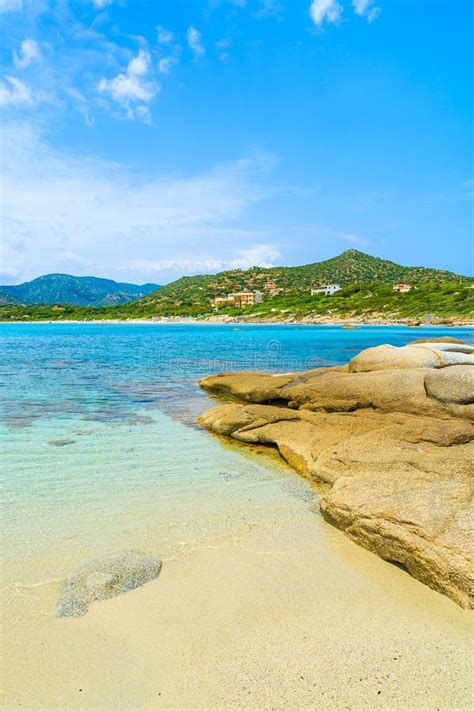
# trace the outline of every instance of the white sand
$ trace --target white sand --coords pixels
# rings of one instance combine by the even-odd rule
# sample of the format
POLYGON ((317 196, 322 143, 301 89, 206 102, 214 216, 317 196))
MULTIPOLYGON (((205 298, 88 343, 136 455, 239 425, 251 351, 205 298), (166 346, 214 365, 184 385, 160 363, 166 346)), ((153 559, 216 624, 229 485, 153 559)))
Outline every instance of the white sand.
POLYGON ((159 580, 113 600, 95 603, 83 619, 56 619, 53 614, 58 587, 56 583, 30 593, 26 607, 24 596, 13 599, 6 609, 3 644, 3 709, 289 709, 467 709, 472 707, 472 657, 469 646, 471 614, 414 580, 403 571, 362 550, 302 505, 302 518, 285 521, 273 531, 257 521, 236 538, 224 538, 193 550, 181 559, 165 560, 159 580), (37 616, 38 609, 52 611, 37 616))

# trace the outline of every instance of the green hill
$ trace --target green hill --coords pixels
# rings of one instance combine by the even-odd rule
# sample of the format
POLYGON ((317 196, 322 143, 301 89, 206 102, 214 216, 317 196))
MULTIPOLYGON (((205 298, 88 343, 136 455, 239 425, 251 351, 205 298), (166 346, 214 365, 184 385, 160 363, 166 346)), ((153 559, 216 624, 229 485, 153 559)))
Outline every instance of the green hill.
POLYGON ((351 319, 390 321, 402 320, 431 322, 474 321, 474 279, 449 272, 421 267, 406 267, 350 249, 337 257, 322 262, 296 267, 252 268, 248 270, 232 270, 213 275, 184 277, 148 294, 137 300, 117 305, 101 302, 101 308, 58 305, 39 304, 27 306, 9 303, 0 306, 0 320, 11 320, 126 319, 188 316, 200 318, 214 315, 213 298, 236 291, 261 290, 264 302, 243 308, 227 304, 219 307, 219 315, 251 320, 276 321, 286 320, 351 319), (311 288, 323 283, 339 283, 342 288, 331 297, 321 294, 311 295, 311 288), (413 286, 409 293, 397 293, 392 286, 399 281, 413 286))
POLYGON ((48 274, 18 285, 0 287, 0 304, 70 304, 78 306, 113 306, 134 301, 159 288, 156 284, 135 285, 127 283, 119 283, 112 280, 93 277, 80 277, 64 274, 48 274))
POLYGON ((202 275, 182 278, 149 294, 138 302, 143 305, 153 303, 164 307, 173 304, 179 307, 194 307, 198 305, 210 304, 213 298, 235 291, 248 290, 258 290, 265 291, 265 283, 271 281, 286 295, 308 293, 312 287, 322 283, 357 284, 372 282, 383 284, 392 284, 398 282, 405 282, 412 285, 430 282, 466 281, 470 279, 450 272, 420 267, 404 267, 393 262, 368 255, 351 248, 338 256, 324 261, 302 266, 264 268, 256 267, 246 270, 236 270, 226 271, 213 275, 202 275))

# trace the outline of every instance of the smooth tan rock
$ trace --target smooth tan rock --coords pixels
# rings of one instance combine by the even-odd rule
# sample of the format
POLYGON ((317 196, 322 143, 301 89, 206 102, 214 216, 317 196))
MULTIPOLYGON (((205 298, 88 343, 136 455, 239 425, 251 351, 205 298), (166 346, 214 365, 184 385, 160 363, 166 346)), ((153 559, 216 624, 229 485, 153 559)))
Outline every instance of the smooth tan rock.
POLYGON ((467 516, 472 494, 471 488, 467 482, 404 472, 394 472, 380 476, 364 475, 339 479, 328 494, 321 500, 321 511, 328 521, 345 531, 355 542, 375 552, 383 558, 403 565, 409 573, 434 589, 449 596, 462 607, 473 607, 473 585, 472 540, 468 542, 465 530, 457 523, 467 516))
POLYGON ((363 408, 372 408, 387 412, 395 411, 443 417, 453 416, 474 419, 473 388, 474 368, 470 366, 453 366, 443 368, 423 368, 383 370, 364 372, 348 372, 347 367, 323 368, 305 372, 274 376, 260 373, 225 373, 204 378, 199 383, 201 387, 218 396, 256 403, 283 402, 292 408, 303 408, 316 411, 351 411, 363 408), (452 386, 453 396, 448 395, 452 386))
POLYGON ((234 373, 206 378, 201 384, 209 391, 235 401, 213 407, 200 418, 201 424, 210 430, 249 444, 274 445, 286 461, 303 475, 325 486, 326 491, 321 500, 321 510, 326 519, 343 530, 355 541, 384 558, 401 564, 415 577, 465 607, 474 607, 473 481, 474 427, 471 422, 474 367, 465 365, 452 365, 441 368, 422 368, 367 372, 348 372, 348 368, 322 369, 276 377, 263 374, 234 373), (271 404, 250 404, 253 399, 271 404))
POLYGON ((428 396, 445 403, 456 403, 468 405, 474 403, 474 369, 470 366, 458 365, 447 368, 435 373, 426 373, 424 382, 426 391, 428 396))
POLYGON ((438 342, 447 343, 453 343, 464 345, 466 345, 465 342, 460 339, 453 337, 446 336, 444 337, 422 338, 411 341, 408 345, 413 345, 423 343, 440 343, 438 342))
POLYGON ((416 343, 402 347, 397 347, 389 345, 383 345, 364 350, 349 362, 349 372, 366 372, 380 370, 392 370, 422 368, 441 368, 452 365, 469 365, 474 366, 474 348, 465 344, 441 342, 432 342, 416 343))

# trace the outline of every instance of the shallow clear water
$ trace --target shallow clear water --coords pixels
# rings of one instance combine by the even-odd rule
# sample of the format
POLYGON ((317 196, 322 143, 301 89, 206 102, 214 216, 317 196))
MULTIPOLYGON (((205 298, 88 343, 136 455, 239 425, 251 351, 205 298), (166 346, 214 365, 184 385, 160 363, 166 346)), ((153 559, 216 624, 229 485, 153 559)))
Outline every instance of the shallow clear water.
POLYGON ((195 426, 195 417, 210 404, 195 382, 204 374, 233 369, 263 369, 278 372, 342 363, 366 347, 388 342, 398 346, 420 337, 447 334, 473 340, 468 329, 373 327, 345 330, 339 327, 116 324, 10 324, 0 326, 2 423, 4 574, 5 597, 65 576, 80 561, 111 551, 134 548, 160 553, 165 559, 188 554, 196 546, 219 544, 219 539, 233 537, 257 523, 273 526, 286 517, 300 515, 302 502, 309 507, 313 495, 307 483, 284 467, 236 447, 228 447, 195 426))

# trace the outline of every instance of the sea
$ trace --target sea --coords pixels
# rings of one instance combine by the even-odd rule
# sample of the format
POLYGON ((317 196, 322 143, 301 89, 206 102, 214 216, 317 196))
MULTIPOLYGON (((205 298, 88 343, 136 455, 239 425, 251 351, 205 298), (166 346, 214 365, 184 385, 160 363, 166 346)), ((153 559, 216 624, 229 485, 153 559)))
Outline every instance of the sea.
MULTIPOLYGON (((302 506, 316 510, 318 491, 263 448, 250 449, 222 440, 200 428, 195 419, 214 402, 196 384, 206 374, 235 370, 285 372, 344 363, 364 348, 384 343, 400 346, 416 339, 449 335, 473 342, 474 335, 468 328, 367 326, 345 329, 339 326, 119 323, 30 323, 0 325, 1 363, 1 419, 3 499, 2 519, 3 555, 2 594, 4 602, 33 594, 41 601, 41 588, 62 580, 86 560, 115 552, 134 550, 158 554, 164 562, 187 556, 199 547, 219 545, 219 541, 238 540, 240 533, 257 522, 270 528, 301 513, 302 506)), ((39 606, 40 614, 54 614, 48 595, 39 606)))

